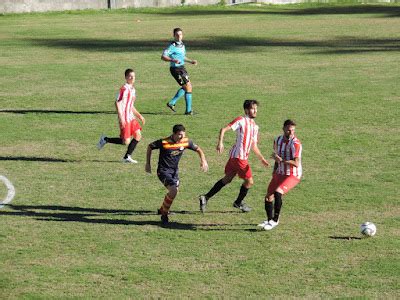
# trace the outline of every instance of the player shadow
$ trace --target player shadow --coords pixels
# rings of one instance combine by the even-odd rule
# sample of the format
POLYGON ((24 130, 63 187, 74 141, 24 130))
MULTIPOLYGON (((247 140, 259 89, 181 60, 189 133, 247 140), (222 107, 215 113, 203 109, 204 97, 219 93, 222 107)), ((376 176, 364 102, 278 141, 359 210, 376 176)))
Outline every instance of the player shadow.
POLYGON ((165 10, 154 12, 148 12, 148 14, 155 14, 177 16, 184 16, 188 17, 193 16, 224 15, 283 15, 296 16, 315 15, 356 14, 378 14, 383 15, 380 17, 400 17, 400 7, 393 5, 378 5, 370 4, 368 5, 335 6, 325 7, 314 7, 299 9, 284 8, 271 10, 257 9, 244 9, 240 7, 233 7, 229 9, 225 8, 220 10, 214 9, 183 9, 165 10))
POLYGON ((32 157, 14 156, 15 157, 7 156, 0 156, 0 161, 23 161, 42 162, 59 162, 63 163, 74 162, 76 161, 70 160, 62 159, 46 157, 32 157))
MULTIPOLYGON (((110 209, 87 208, 79 207, 73 207, 54 205, 23 205, 5 204, 4 206, 12 210, 0 210, 0 215, 9 216, 29 217, 40 221, 59 222, 78 222, 96 224, 125 225, 145 226, 149 225, 179 230, 195 230, 214 231, 235 230, 242 231, 248 229, 238 228, 231 228, 239 225, 225 224, 194 224, 178 222, 173 220, 166 225, 161 224, 157 210, 132 210, 110 209), (116 216, 136 216, 157 216, 157 220, 130 220, 113 218, 116 216), (107 218, 103 217, 107 214, 107 218)), ((173 214, 198 214, 201 212, 183 211, 173 211, 173 214)), ((252 224, 240 224, 240 226, 247 225, 252 224)))
POLYGON ((30 110, 24 109, 0 109, 0 113, 4 113, 23 114, 31 114, 29 113, 38 114, 80 114, 84 115, 109 114, 115 114, 115 111, 82 111, 62 110, 48 110, 28 109, 30 110))
MULTIPOLYGON (((400 38, 363 38, 347 36, 339 37, 327 40, 305 40, 266 38, 257 38, 245 36, 206 36, 190 41, 186 41, 191 50, 208 51, 222 50, 231 51, 242 51, 257 52, 262 48, 297 48, 312 54, 354 54, 366 52, 400 51, 400 38)), ((23 40, 30 42, 34 45, 41 45, 49 47, 87 51, 126 52, 151 51, 159 51, 165 47, 168 42, 161 42, 154 40, 113 40, 91 39, 37 39, 23 40)), ((164 112, 159 113, 164 115, 164 112)))
POLYGON ((361 237, 349 236, 329 236, 330 239, 343 240, 349 240, 347 241, 354 240, 359 240, 363 239, 361 237))

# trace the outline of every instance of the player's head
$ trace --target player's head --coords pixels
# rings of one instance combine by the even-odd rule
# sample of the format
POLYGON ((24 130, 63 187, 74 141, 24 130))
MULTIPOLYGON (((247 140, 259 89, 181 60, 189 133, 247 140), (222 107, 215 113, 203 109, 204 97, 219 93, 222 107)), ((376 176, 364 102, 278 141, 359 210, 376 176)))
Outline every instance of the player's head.
POLYGON ((134 70, 129 68, 125 70, 125 78, 127 82, 127 83, 132 84, 135 82, 135 72, 133 71, 134 70))
POLYGON ((177 41, 181 42, 183 38, 183 32, 181 28, 174 28, 173 30, 173 34, 175 41, 177 41))
POLYGON ((257 110, 258 104, 259 104, 257 100, 245 100, 243 106, 245 113, 245 114, 251 118, 255 118, 257 114, 257 110))
POLYGON ((283 125, 283 129, 284 135, 286 138, 292 138, 294 136, 295 132, 296 123, 293 120, 289 119, 287 121, 286 119, 283 125))
POLYGON ((173 132, 172 138, 175 142, 179 141, 185 137, 185 131, 186 131, 185 127, 181 124, 178 124, 174 125, 172 130, 173 132))

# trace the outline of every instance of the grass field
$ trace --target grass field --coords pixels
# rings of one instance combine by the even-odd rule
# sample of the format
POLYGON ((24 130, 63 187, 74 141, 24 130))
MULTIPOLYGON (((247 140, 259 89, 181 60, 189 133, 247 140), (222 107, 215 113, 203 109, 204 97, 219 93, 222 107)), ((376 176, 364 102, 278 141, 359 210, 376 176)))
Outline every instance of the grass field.
MULTIPOLYGON (((16 196, 10 204, 0 209, 0 298, 251 298, 398 298, 400 289, 400 208, 398 195, 400 91, 400 5, 310 5, 215 7, 7 15, 0 16, 0 103, 0 175, 6 176, 15 186, 16 196), (280 225, 271 232, 257 230, 256 224, 265 219, 263 198, 272 170, 263 168, 253 154, 250 159, 255 181, 246 202, 255 209, 249 214, 238 213, 231 207, 242 182, 237 179, 211 200, 204 215, 199 212, 197 196, 208 190, 222 176, 227 154, 217 155, 215 148, 219 129, 241 113, 245 98, 256 98, 261 102, 257 119, 261 132, 260 148, 265 156, 270 153, 274 136, 280 134, 283 121, 290 117, 298 121, 297 134, 303 144, 304 181, 285 197, 280 225), (156 213, 166 192, 155 176, 144 173, 145 152, 148 143, 168 135, 175 123, 184 123, 189 136, 205 150, 210 167, 208 174, 200 172, 198 155, 188 150, 181 161, 181 190, 172 207, 171 227, 163 228, 156 213), (100 153, 95 146, 101 133, 117 136, 118 130, 113 97, 124 80, 122 71, 133 66, 137 76, 137 107, 147 119, 135 156, 139 165, 125 165, 120 162, 126 148, 108 144, 100 153), (194 88, 193 97, 195 117, 183 116, 184 100, 178 104, 179 112, 174 116, 164 105, 177 88, 160 56, 175 26, 183 27, 189 57, 199 60, 199 66, 188 66, 194 88), (365 220, 377 224, 377 236, 367 239, 360 239, 359 226, 365 220)), ((227 133, 225 146, 228 150, 234 139, 234 133, 227 133)), ((5 185, 0 185, 0 200, 8 194, 5 185)), ((157 156, 154 152, 152 164, 155 170, 157 156)))

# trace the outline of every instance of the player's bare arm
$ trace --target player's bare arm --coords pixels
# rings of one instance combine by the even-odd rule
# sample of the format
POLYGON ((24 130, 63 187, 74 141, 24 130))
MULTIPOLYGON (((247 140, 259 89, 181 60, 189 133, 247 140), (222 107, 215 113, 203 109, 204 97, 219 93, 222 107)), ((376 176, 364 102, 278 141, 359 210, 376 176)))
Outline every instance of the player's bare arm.
POLYGON ((194 60, 187 57, 185 57, 184 61, 194 65, 197 65, 198 64, 197 60, 194 60))
POLYGON ((145 118, 137 111, 135 107, 133 107, 133 113, 135 116, 136 117, 140 120, 143 125, 145 125, 145 118))
POLYGON ((219 154, 221 154, 224 150, 223 140, 224 138, 225 132, 231 129, 232 128, 228 125, 220 130, 220 132, 218 142, 216 149, 219 154))
POLYGON ((177 64, 180 64, 180 61, 176 59, 173 59, 167 56, 163 55, 162 54, 161 59, 164 61, 169 62, 173 62, 177 64))
POLYGON ((202 170, 205 172, 209 171, 208 170, 208 164, 206 160, 205 155, 201 148, 199 146, 196 150, 196 151, 198 154, 201 160, 201 165, 200 165, 202 170))
POLYGON ((299 165, 299 158, 297 157, 292 160, 282 160, 283 163, 289 165, 293 165, 291 166, 298 167, 299 165))
POLYGON ((151 174, 151 160, 152 150, 150 146, 150 144, 147 149, 146 160, 145 170, 146 172, 151 174))
POLYGON ((118 104, 118 102, 115 103, 118 115, 118 117, 120 124, 122 128, 125 128, 126 123, 125 123, 122 110, 118 104))
POLYGON ((252 149, 255 154, 260 160, 264 166, 268 167, 269 166, 269 162, 265 159, 258 147, 257 143, 253 143, 252 148, 252 149))

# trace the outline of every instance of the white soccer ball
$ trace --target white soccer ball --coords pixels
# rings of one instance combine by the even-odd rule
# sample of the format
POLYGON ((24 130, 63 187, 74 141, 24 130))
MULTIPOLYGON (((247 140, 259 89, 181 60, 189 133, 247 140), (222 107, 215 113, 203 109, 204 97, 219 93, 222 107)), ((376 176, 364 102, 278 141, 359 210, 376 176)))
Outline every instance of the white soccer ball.
POLYGON ((360 231, 362 235, 366 237, 370 237, 375 235, 377 230, 375 224, 374 224, 371 222, 364 222, 360 227, 360 231))

